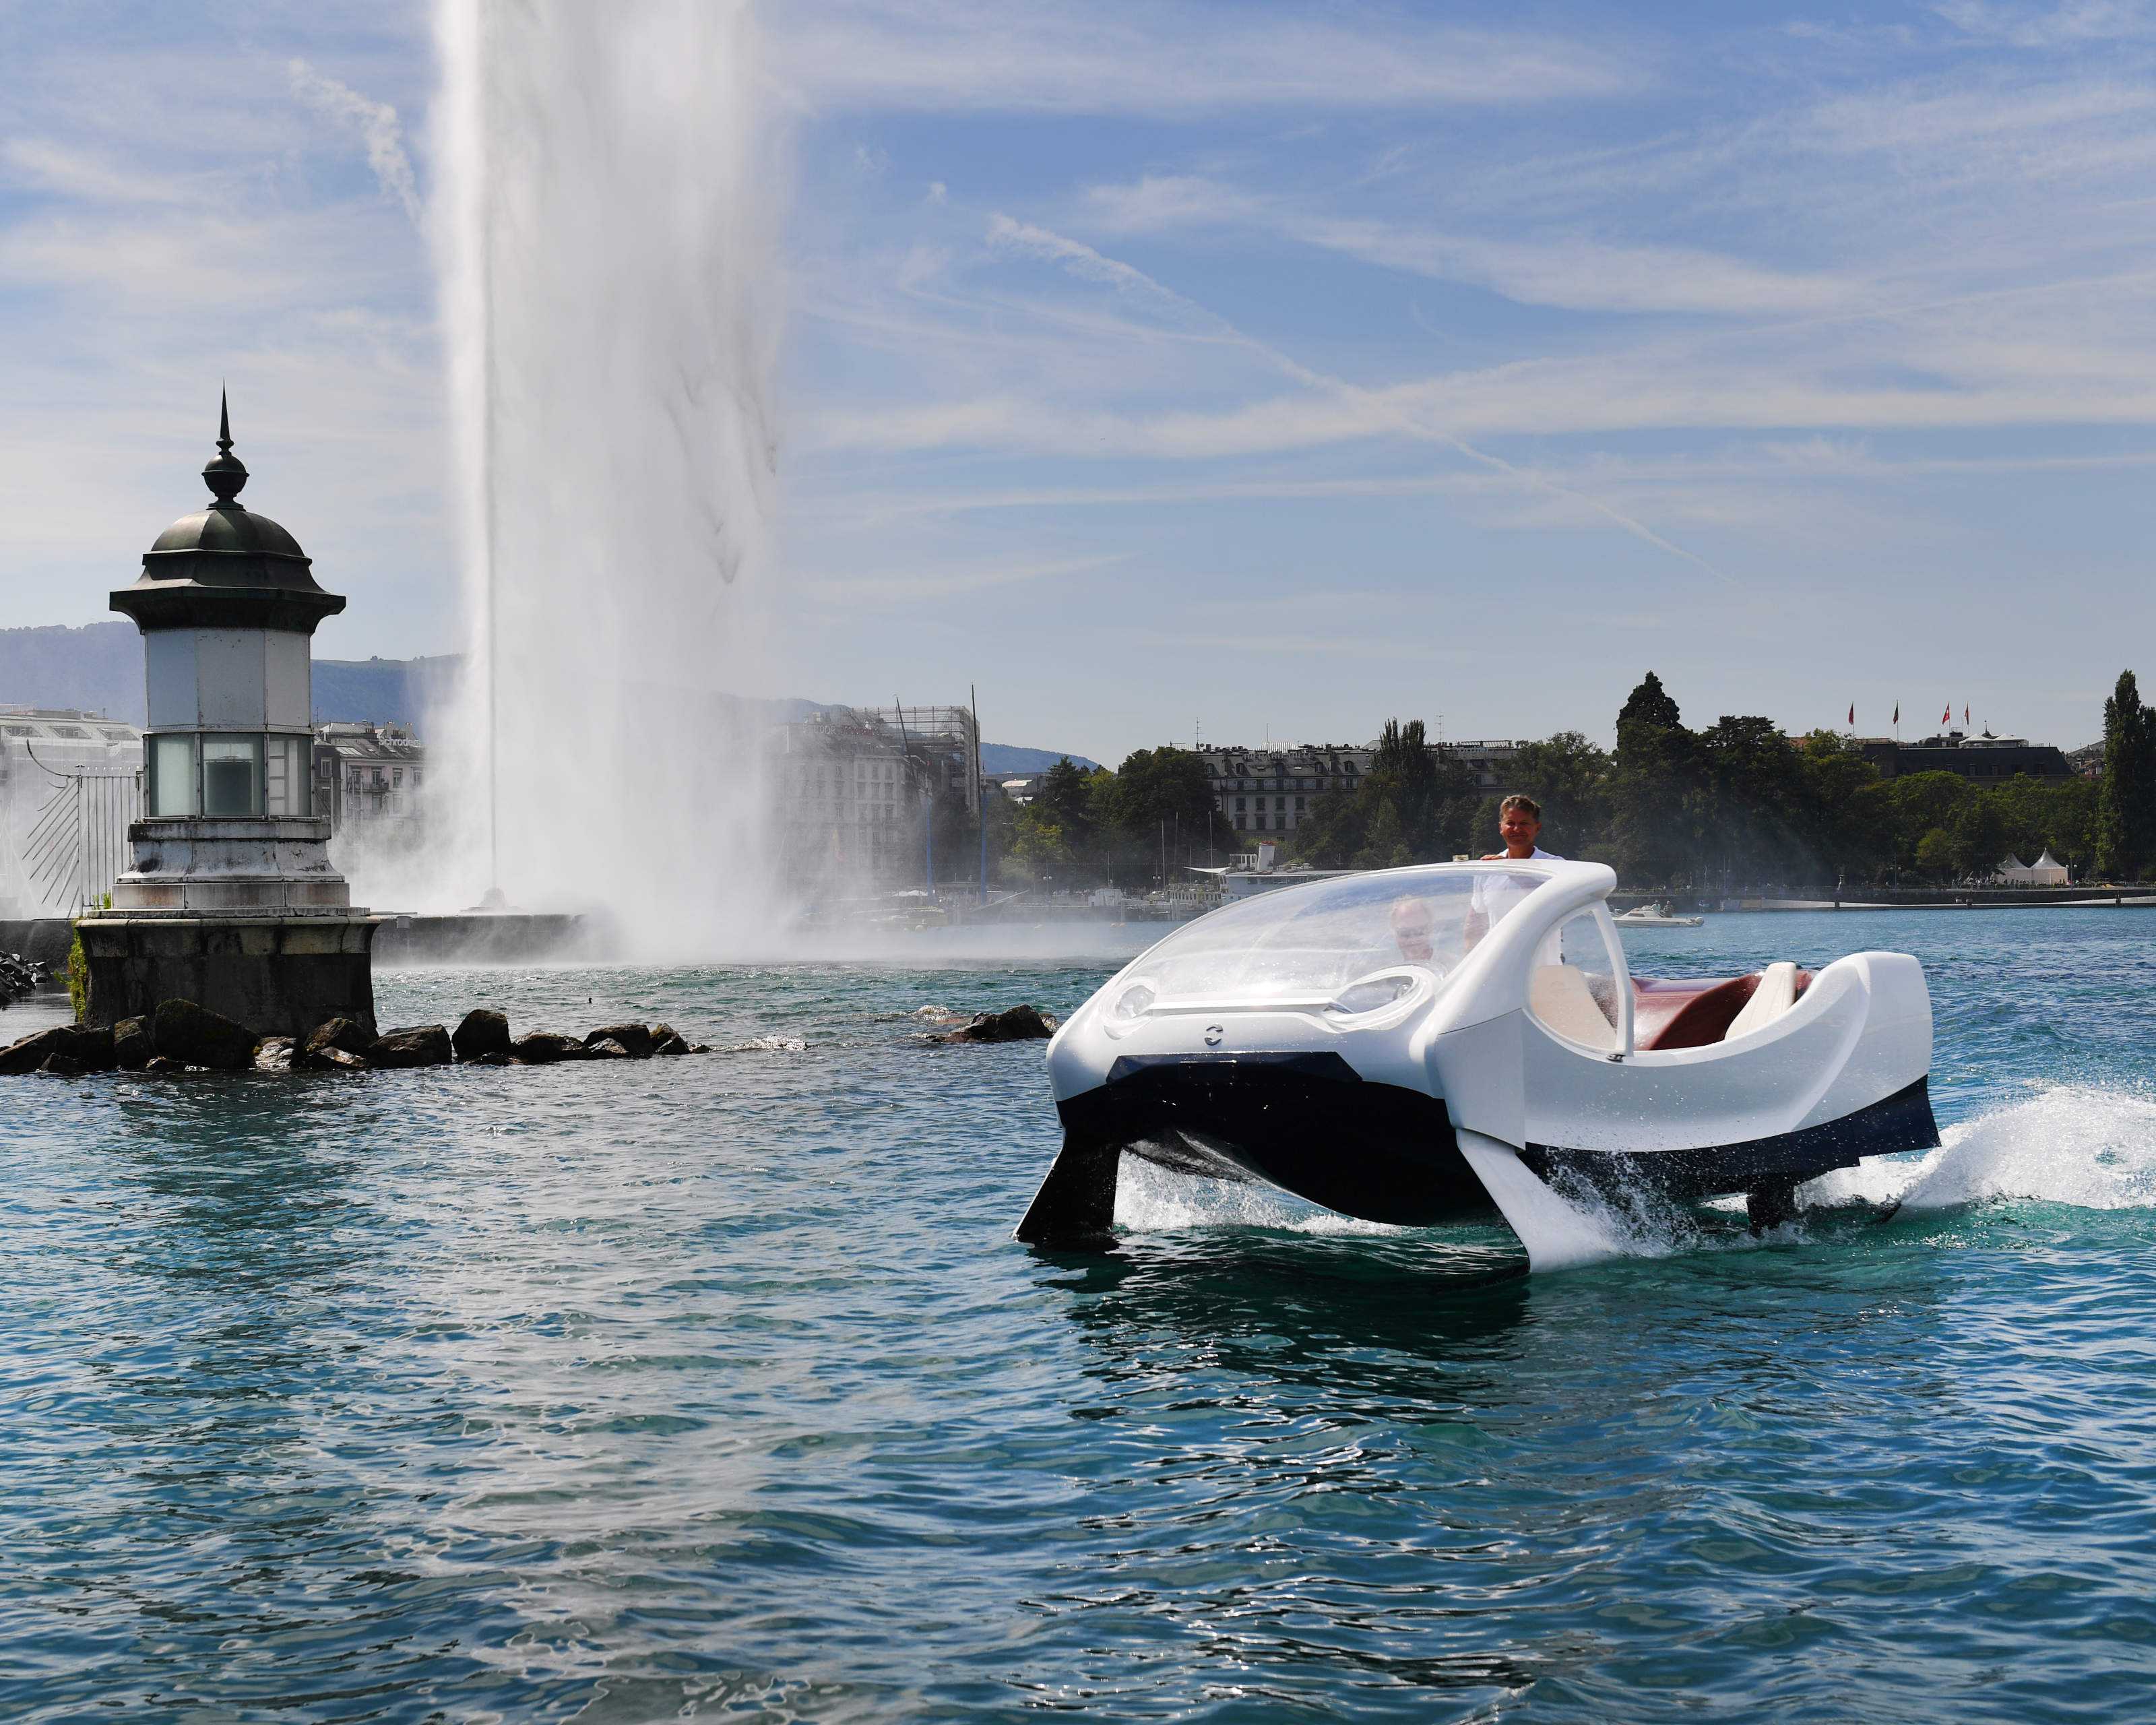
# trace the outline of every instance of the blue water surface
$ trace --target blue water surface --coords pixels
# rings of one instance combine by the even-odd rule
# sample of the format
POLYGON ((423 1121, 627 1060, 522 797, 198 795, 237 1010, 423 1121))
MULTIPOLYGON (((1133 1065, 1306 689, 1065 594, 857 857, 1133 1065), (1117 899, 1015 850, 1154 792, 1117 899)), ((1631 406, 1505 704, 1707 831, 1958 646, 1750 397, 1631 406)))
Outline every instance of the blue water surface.
MULTIPOLYGON (((1078 1004, 1113 963, 814 964, 770 968, 389 972, 378 979, 384 1020, 421 1023, 497 1004, 523 1029, 662 1018, 726 1052, 679 1061, 364 1076, 0 1080, 0 1717, 18 1721, 949 1720, 1077 1713, 1125 1720, 2117 1720, 2148 1716, 2156 1689, 2156 917, 2133 910, 1717 916, 1702 931, 1627 933, 1642 973, 1708 974, 1877 946, 1917 952, 1933 988, 1943 1153, 1828 1183, 1798 1225, 1755 1242, 1726 1211, 1688 1215, 1620 1262, 1532 1279, 1502 1228, 1377 1231, 1151 1177, 1129 1183, 1111 1255, 1039 1254, 1009 1235, 1058 1142, 1038 1046, 929 1047, 919 1009, 1078 1004)), ((47 1020, 18 1007, 0 1038, 47 1020)))

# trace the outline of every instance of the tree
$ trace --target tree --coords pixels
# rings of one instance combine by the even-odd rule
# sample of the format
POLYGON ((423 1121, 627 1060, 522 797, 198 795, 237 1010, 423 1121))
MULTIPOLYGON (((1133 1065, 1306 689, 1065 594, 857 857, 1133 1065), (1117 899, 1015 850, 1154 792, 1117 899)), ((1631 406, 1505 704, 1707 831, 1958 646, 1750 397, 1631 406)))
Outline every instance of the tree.
MULTIPOLYGON (((1543 809, 1544 834, 1553 850, 1568 857, 1593 859, 1607 849, 1609 755, 1578 732, 1561 732, 1543 741, 1522 743, 1511 766, 1509 790, 1532 797, 1543 809)), ((1480 855, 1494 845, 1496 815, 1494 803, 1486 814, 1478 798, 1472 830, 1459 850, 1480 855)))
POLYGON ((1666 884, 1689 875, 1696 867, 1696 830, 1693 819, 1698 768, 1695 737, 1682 726, 1678 707, 1650 670, 1627 698, 1618 716, 1616 757, 1611 778, 1611 851, 1620 874, 1638 884, 1666 884))
POLYGON ((1440 746, 1430 743, 1423 721, 1388 719, 1373 752, 1371 765, 1357 790, 1329 792, 1315 799, 1296 834, 1296 855, 1318 866, 1382 867, 1447 860, 1466 844, 1479 799, 1472 773, 1440 746))
POLYGON ((1961 875, 1984 878, 1993 874, 2006 852, 2008 827, 2004 809, 1996 794, 1984 792, 1967 798, 1952 830, 1950 854, 1954 870, 1961 875))
POLYGON ((1202 852, 1214 810, 1213 792, 1203 757, 1190 751, 1167 747, 1132 752, 1113 775, 1097 775, 1090 805, 1095 832, 1105 841, 1102 855, 1106 874, 1121 885, 1149 882, 1158 877, 1165 850, 1170 880, 1180 879, 1183 855, 1202 852))
POLYGON ((1943 828, 1933 828, 1925 832, 1913 847, 1912 865, 1918 873, 1937 879, 1943 879, 1953 872, 1953 836, 1943 828))
POLYGON ((1812 808, 1801 759, 1774 721, 1765 717, 1724 716, 1697 738, 1697 778, 1705 799, 1700 811, 1701 860, 1727 878, 1750 880, 1812 876, 1820 865, 1810 845, 1812 808))
POLYGON ((2140 703, 2134 672, 2123 670, 2104 710, 2104 763, 2097 812, 2095 868, 2100 875, 2111 879, 2138 879, 2155 856, 2156 823, 2156 715, 2140 703))

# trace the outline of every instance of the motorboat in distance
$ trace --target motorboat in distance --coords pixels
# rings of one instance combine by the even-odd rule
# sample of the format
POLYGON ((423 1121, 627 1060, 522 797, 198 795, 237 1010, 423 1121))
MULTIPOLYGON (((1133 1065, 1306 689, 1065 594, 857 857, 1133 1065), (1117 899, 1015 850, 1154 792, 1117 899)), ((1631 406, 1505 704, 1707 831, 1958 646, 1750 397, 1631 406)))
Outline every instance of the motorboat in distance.
POLYGON ((1266 1183, 1353 1218, 1414 1227, 1502 1212, 1540 1269, 1577 1260, 1580 1196, 1634 1186, 1682 1201, 1743 1193, 1755 1229, 1786 1219, 1798 1184, 1865 1158, 1939 1143, 1928 1089, 1933 1019, 1922 968, 1907 954, 1861 952, 1810 973, 1787 962, 1722 980, 1652 981, 1631 976, 1607 899, 1615 876, 1599 863, 1499 861, 1394 869, 1273 891, 1215 911, 1168 936, 1129 964, 1064 1024, 1046 1052, 1065 1142, 1016 1233, 1040 1245, 1095 1246, 1111 1238, 1119 1164, 1127 1153, 1182 1173, 1266 1183))
POLYGON ((1693 928, 1703 926, 1703 917, 1676 914, 1667 902, 1641 906, 1614 916, 1612 920, 1620 927, 1693 928))

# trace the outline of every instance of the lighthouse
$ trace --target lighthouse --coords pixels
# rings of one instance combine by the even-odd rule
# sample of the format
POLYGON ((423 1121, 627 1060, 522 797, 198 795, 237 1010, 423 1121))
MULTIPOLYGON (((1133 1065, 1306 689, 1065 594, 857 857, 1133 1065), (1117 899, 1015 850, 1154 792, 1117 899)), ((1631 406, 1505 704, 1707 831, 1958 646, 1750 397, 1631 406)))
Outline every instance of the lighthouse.
POLYGON ((311 639, 317 625, 346 605, 314 579, 311 560, 289 531, 238 501, 249 474, 233 450, 228 403, 221 401, 217 453, 202 471, 212 499, 167 527, 145 553, 141 578, 111 595, 110 608, 134 619, 143 635, 148 712, 142 819, 129 828, 130 866, 114 885, 111 906, 79 924, 90 977, 90 1021, 109 1024, 175 999, 192 999, 264 1034, 302 1034, 331 1016, 372 1020, 371 947, 377 920, 352 904, 349 886, 328 860, 329 823, 311 808, 311 639))

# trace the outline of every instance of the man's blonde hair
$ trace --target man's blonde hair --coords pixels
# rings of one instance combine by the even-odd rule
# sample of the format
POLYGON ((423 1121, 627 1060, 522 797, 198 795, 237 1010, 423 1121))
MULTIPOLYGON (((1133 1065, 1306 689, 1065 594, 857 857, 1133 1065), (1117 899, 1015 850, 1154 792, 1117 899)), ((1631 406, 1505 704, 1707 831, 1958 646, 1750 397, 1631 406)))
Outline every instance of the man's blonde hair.
POLYGON ((1524 794, 1514 793, 1503 798, 1500 806, 1500 817, 1517 809, 1524 811, 1538 824, 1543 820, 1542 806, 1532 798, 1524 794))

